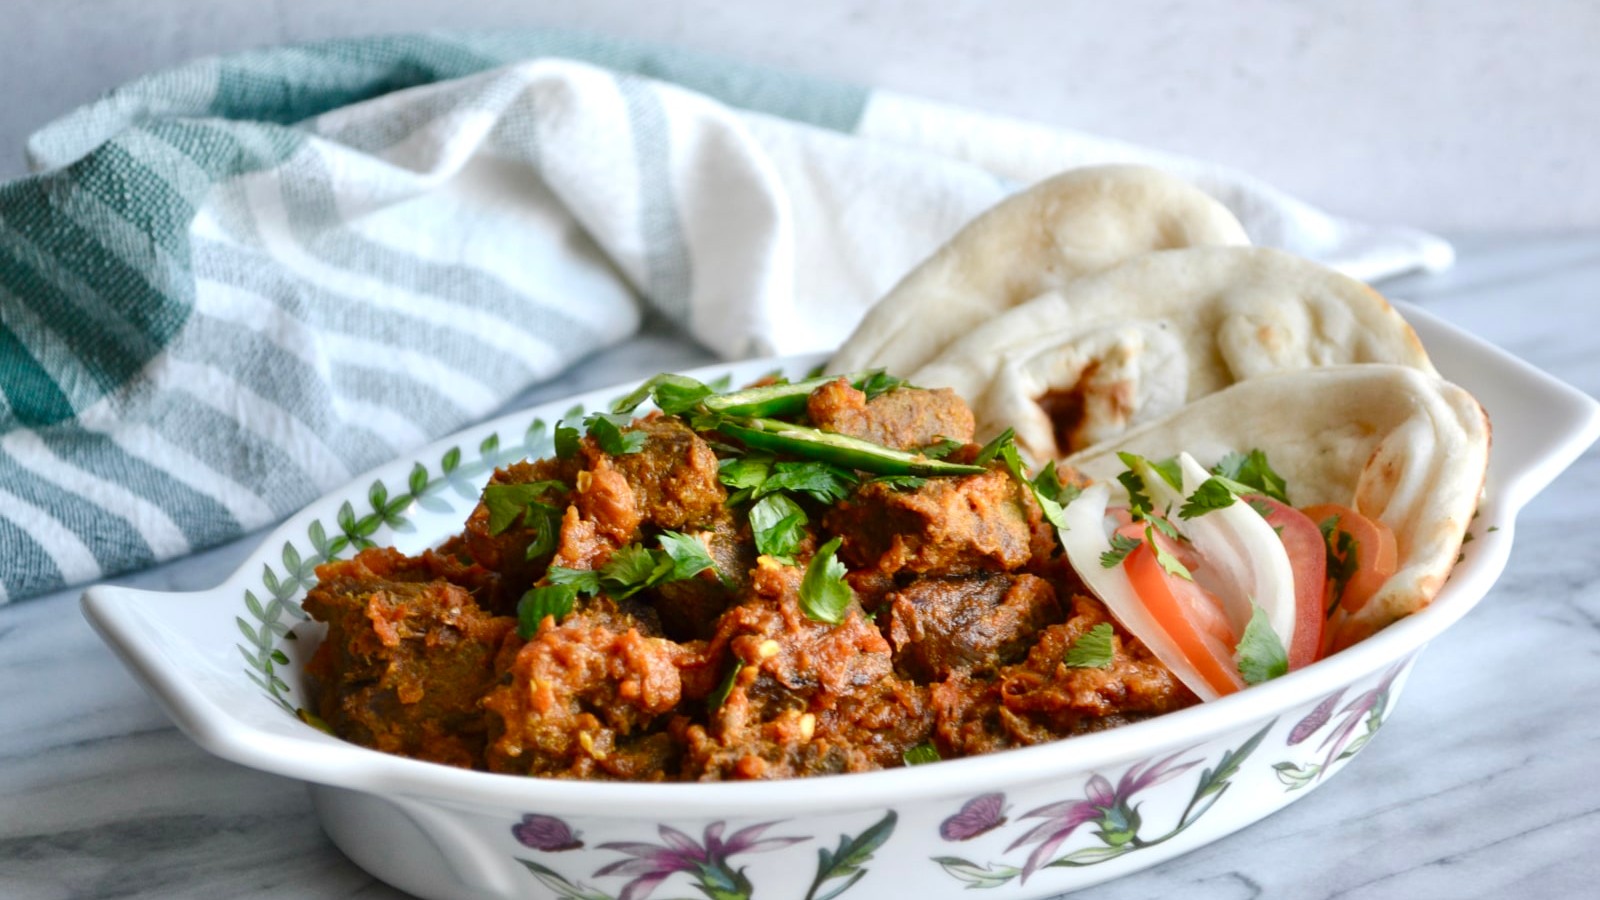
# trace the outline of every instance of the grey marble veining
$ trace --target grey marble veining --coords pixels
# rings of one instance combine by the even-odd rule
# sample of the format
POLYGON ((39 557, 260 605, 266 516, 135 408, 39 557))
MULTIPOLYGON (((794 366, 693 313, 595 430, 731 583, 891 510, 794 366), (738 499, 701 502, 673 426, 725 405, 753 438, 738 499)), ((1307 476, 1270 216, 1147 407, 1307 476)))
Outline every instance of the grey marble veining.
MULTIPOLYGON (((1368 749, 1336 778, 1279 814, 1183 858, 1078 895, 1104 900, 1163 897, 1428 898, 1589 898, 1600 888, 1600 777, 1600 536, 1590 504, 1600 493, 1600 457, 1591 451, 1522 513, 1510 564, 1494 592, 1423 654, 1390 721, 1368 749)), ((0 609, 0 898, 112 897, 400 897, 350 863, 321 835, 302 785, 210 758, 180 735, 89 630, 71 590, 0 609)), ((1393 281, 1383 288, 1485 337, 1594 395, 1600 387, 1600 234, 1537 238, 1470 237, 1458 240, 1459 264, 1446 274, 1393 281)), ((705 353, 668 334, 656 333, 605 354, 518 399, 518 406, 658 370, 708 362, 705 353)), ((117 581, 148 589, 192 590, 219 583, 261 538, 257 536, 117 581)))

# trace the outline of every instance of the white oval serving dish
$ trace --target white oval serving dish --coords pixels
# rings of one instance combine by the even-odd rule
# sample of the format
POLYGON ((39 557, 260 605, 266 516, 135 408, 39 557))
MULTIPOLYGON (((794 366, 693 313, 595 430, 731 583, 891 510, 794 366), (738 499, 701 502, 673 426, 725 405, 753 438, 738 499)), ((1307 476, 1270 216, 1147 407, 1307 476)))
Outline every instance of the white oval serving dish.
MULTIPOLYGON (((160 594, 103 586, 85 592, 84 615, 182 729, 201 746, 224 759, 307 781, 326 832, 354 861, 391 885, 427 898, 555 897, 588 900, 639 900, 701 894, 725 900, 962 896, 973 887, 995 900, 1050 896, 1141 869, 1224 836, 1303 796, 1339 770, 1382 726, 1420 649, 1484 597, 1508 560, 1517 512, 1600 435, 1600 405, 1503 352, 1419 310, 1401 305, 1443 374, 1473 392, 1489 412, 1495 435, 1486 492, 1463 559, 1433 605, 1351 649, 1293 674, 1210 703, 1125 727, 1046 745, 907 769, 763 783, 645 784, 554 781, 466 771, 378 753, 329 736, 299 721, 300 671, 322 633, 298 608, 315 564, 371 542, 415 553, 459 529, 491 468, 525 455, 546 455, 553 423, 576 408, 601 408, 630 386, 598 391, 495 419, 373 471, 287 520, 226 583, 204 593, 160 594)), ((691 374, 743 382, 780 367, 793 376, 819 362, 807 357, 716 365, 691 374)))

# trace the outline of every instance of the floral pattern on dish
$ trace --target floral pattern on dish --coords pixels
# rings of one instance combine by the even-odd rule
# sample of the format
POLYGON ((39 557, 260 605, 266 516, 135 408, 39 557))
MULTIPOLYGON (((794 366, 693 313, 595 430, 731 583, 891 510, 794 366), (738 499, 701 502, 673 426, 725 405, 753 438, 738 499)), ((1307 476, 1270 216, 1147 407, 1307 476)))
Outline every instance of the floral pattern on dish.
MULTIPOLYGON (((1256 750, 1277 720, 1273 720, 1236 748, 1225 751, 1215 767, 1204 769, 1184 810, 1169 830, 1156 836, 1144 836, 1145 822, 1134 797, 1152 787, 1173 780, 1203 763, 1203 759, 1178 760, 1192 752, 1193 747, 1160 758, 1141 761, 1122 772, 1115 785, 1101 773, 1091 774, 1082 796, 1042 805, 1019 816, 1019 826, 1038 819, 1006 847, 1006 854, 1034 845, 1021 866, 1002 860, 981 863, 957 856, 941 856, 932 858, 951 876, 971 888, 996 888, 1015 880, 1022 884, 1043 868, 1091 866, 1173 839, 1199 820, 1226 792, 1243 762, 1256 750), (1092 826, 1096 842, 1059 855, 1055 854, 1082 826, 1092 826)), ((969 800, 951 820, 972 814, 983 796, 969 800)), ((940 828, 945 840, 963 840, 964 828, 940 828)))
MULTIPOLYGON (((1300 790, 1321 780, 1335 763, 1352 757, 1363 749, 1383 724, 1389 707, 1391 689, 1395 680, 1410 662, 1408 658, 1390 667, 1376 686, 1364 692, 1337 711, 1339 721, 1318 746, 1318 751, 1326 751, 1320 762, 1299 763, 1287 761, 1276 763, 1273 768, 1280 782, 1290 791, 1300 790), (1366 726, 1358 736, 1354 732, 1361 725, 1366 726)), ((1292 728, 1285 744, 1291 747, 1302 743, 1326 727, 1335 716, 1335 709, 1349 688, 1342 688, 1326 697, 1292 728)))
MULTIPOLYGON (((517 859, 540 883, 564 900, 648 900, 657 888, 676 875, 685 875, 699 892, 711 900, 752 900, 756 890, 744 868, 732 865, 733 857, 750 853, 777 851, 813 839, 805 836, 764 837, 777 821, 753 824, 724 837, 727 822, 718 820, 706 826, 699 841, 680 830, 664 824, 656 826, 660 842, 625 841, 601 843, 598 849, 620 852, 627 857, 601 866, 592 873, 593 878, 632 877, 614 896, 581 881, 573 881, 542 863, 524 858, 517 859)), ((898 817, 892 809, 876 823, 854 836, 841 833, 837 849, 819 848, 817 868, 805 900, 833 900, 848 891, 868 873, 865 865, 892 834, 898 817)), ((539 814, 528 814, 510 830, 522 845, 545 852, 556 852, 583 846, 563 819, 539 814)))

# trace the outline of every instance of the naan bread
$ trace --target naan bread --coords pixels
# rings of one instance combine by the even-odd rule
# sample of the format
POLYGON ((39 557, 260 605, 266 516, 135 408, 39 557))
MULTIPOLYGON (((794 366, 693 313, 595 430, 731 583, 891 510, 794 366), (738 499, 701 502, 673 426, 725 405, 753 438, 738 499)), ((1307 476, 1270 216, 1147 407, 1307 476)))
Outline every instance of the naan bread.
POLYGON ((921 387, 951 387, 973 406, 980 435, 1013 426, 1020 444, 1037 460, 1055 458, 1110 438, 1233 383, 1277 371, 1352 363, 1394 363, 1434 372, 1415 333, 1385 299, 1364 284, 1318 264, 1276 250, 1250 247, 1198 247, 1143 254, 1107 271, 1081 278, 1021 305, 969 332, 920 369, 901 373, 921 387))
POLYGON ((1388 525, 1397 539, 1398 567, 1379 592, 1355 613, 1337 612, 1329 622, 1332 650, 1344 648, 1428 604, 1443 585, 1457 558, 1484 485, 1490 441, 1490 424, 1482 408, 1467 391, 1432 374, 1400 365, 1352 365, 1323 367, 1266 375, 1246 380, 1196 400, 1164 418, 1138 426, 1117 438, 1068 457, 1066 462, 1094 480, 1107 482, 1119 493, 1115 478, 1125 467, 1115 454, 1121 450, 1160 460, 1185 450, 1210 467, 1230 451, 1263 450, 1287 483, 1290 501, 1298 508, 1321 503, 1341 504, 1388 525))
POLYGON ((877 368, 904 375, 927 363, 950 342, 1002 312, 1084 274, 1103 270, 1146 251, 1203 245, 1248 245, 1242 225, 1223 205, 1186 182, 1158 170, 1135 166, 1103 166, 1075 169, 1042 182, 999 203, 968 224, 940 250, 908 274, 875 306, 830 362, 829 371, 843 372, 877 368))

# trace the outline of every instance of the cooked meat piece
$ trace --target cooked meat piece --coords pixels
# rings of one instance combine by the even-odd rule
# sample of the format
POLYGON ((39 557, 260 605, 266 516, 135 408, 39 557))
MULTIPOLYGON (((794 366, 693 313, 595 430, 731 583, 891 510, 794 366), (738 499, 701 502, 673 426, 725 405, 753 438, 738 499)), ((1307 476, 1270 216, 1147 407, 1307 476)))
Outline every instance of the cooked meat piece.
POLYGON ((328 633, 306 669, 314 684, 316 713, 343 739, 382 751, 463 767, 481 767, 486 728, 477 701, 494 681, 494 658, 502 640, 516 627, 514 618, 493 616, 480 609, 468 588, 439 578, 420 580, 430 566, 427 560, 409 560, 392 550, 367 550, 351 560, 318 566, 319 584, 310 591, 302 604, 309 615, 328 625, 328 633))
POLYGON ((807 411, 812 423, 820 429, 864 439, 899 449, 914 450, 934 444, 943 438, 966 442, 972 441, 975 428, 973 415, 962 400, 948 388, 933 390, 903 387, 890 390, 868 401, 865 394, 841 378, 815 389, 808 398, 807 411))
MULTIPOLYGON (((481 499, 467 520, 459 545, 474 562, 500 573, 505 582, 505 593, 511 606, 543 573, 550 555, 529 560, 528 550, 545 526, 543 518, 521 516, 497 533, 491 533, 489 505, 481 499)), ((553 482, 569 487, 577 475, 576 463, 552 458, 538 461, 521 461, 495 471, 486 486, 486 491, 506 486, 553 482)), ((568 488, 560 487, 549 490, 538 500, 559 513, 568 506, 568 488)), ((508 613, 514 612, 514 608, 498 610, 508 613)))
POLYGON ((648 436, 643 448, 637 453, 608 457, 589 439, 584 439, 582 452, 589 468, 598 472, 603 458, 626 479, 641 523, 663 529, 682 530, 707 523, 720 514, 727 496, 718 476, 718 461, 710 446, 678 419, 653 414, 639 420, 624 431, 640 431, 648 436))
POLYGON ((1137 640, 1117 626, 1100 603, 1091 597, 1076 594, 1072 599, 1073 615, 1063 624, 1045 627, 1024 662, 1002 668, 995 678, 979 678, 960 673, 929 690, 937 718, 937 741, 944 756, 972 755, 1010 747, 1024 746, 1101 730, 1193 705, 1199 700, 1137 640), (1113 662, 1105 669, 1067 667, 1062 660, 1074 641, 1102 622, 1113 623, 1113 662))
POLYGON ((710 638, 716 632, 718 619, 735 597, 741 595, 750 582, 750 569, 755 563, 756 555, 746 527, 742 530, 731 514, 724 511, 702 535, 716 568, 704 571, 692 579, 664 583, 654 589, 653 605, 668 636, 681 641, 710 638))
POLYGON ((1062 617, 1051 584, 1033 575, 980 574, 968 576, 920 579, 889 597, 888 637, 895 649, 896 669, 921 682, 940 681, 957 671, 986 673, 1023 658, 1040 628, 1062 617))
POLYGON ((509 642, 497 663, 499 682, 481 701, 489 716, 488 768, 493 771, 519 774, 598 779, 664 780, 677 770, 677 744, 665 731, 650 732, 650 727, 671 714, 682 696, 678 665, 687 651, 669 640, 644 636, 635 628, 623 627, 629 618, 602 604, 569 615, 557 626, 547 620, 538 633, 525 643, 509 642))
POLYGON ((889 647, 873 624, 854 607, 837 627, 807 619, 797 599, 802 570, 765 560, 755 568, 747 601, 724 614, 709 652, 725 654, 724 671, 738 664, 738 676, 706 726, 692 725, 683 730, 687 749, 684 776, 703 779, 788 777, 810 773, 856 771, 898 764, 900 752, 924 738, 932 724, 922 690, 893 676, 889 647))
POLYGON ((1033 529, 1039 513, 1026 492, 1020 490, 1005 470, 996 468, 975 476, 930 478, 921 487, 902 491, 880 482, 866 482, 826 514, 824 528, 844 538, 839 557, 852 569, 875 569, 887 574, 910 573, 964 574, 984 570, 1012 571, 1026 565, 1033 556, 1033 529))

